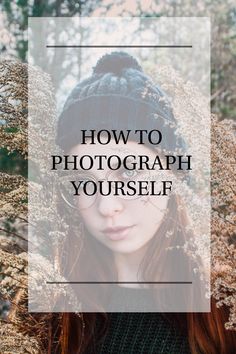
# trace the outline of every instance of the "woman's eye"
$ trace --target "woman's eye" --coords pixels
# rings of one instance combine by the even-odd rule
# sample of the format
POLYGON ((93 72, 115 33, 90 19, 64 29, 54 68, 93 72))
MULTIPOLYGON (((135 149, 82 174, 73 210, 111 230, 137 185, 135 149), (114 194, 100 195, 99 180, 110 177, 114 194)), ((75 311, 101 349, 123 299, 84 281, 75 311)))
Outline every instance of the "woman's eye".
POLYGON ((96 183, 96 182, 92 176, 91 177, 89 176, 84 176, 86 177, 81 177, 77 180, 80 182, 79 191, 80 189, 82 193, 83 191, 83 189, 86 184, 87 184, 87 185, 86 189, 90 189, 92 188, 91 183, 87 183, 90 182, 91 182, 91 181, 96 183))
POLYGON ((84 180, 79 180, 80 184, 80 188, 84 188, 85 183, 89 181, 88 179, 82 179, 84 180))
POLYGON ((124 170, 121 175, 123 179, 124 178, 133 178, 137 176, 138 172, 135 170, 124 170))

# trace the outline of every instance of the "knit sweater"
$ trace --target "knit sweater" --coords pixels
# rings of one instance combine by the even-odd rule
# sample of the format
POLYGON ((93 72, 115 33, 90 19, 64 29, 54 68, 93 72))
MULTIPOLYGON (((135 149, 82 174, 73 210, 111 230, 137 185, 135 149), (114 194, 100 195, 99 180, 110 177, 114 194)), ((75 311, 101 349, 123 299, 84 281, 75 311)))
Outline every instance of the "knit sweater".
MULTIPOLYGON (((181 329, 178 325, 171 323, 163 313, 156 313, 146 312, 142 313, 132 312, 124 312, 120 313, 109 313, 109 325, 107 333, 96 349, 96 353, 101 354, 166 354, 189 354, 190 352, 187 335, 186 326, 181 329)), ((135 299, 140 290, 131 288, 128 292, 128 296, 131 299, 135 299)), ((126 297, 127 295, 127 288, 126 290, 126 297)))

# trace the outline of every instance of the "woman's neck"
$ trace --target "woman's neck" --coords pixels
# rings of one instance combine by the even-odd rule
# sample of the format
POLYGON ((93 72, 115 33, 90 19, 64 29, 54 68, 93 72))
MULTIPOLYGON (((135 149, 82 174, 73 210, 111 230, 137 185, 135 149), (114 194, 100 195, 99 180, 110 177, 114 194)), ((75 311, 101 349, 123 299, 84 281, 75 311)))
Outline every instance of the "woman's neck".
MULTIPOLYGON (((142 248, 132 253, 115 253, 114 256, 114 261, 117 269, 118 277, 118 281, 121 282, 137 282, 141 280, 137 278, 139 274, 138 274, 140 267, 141 262, 144 256, 146 249, 142 248)), ((122 286, 136 288, 140 287, 139 284, 125 284, 122 286)))

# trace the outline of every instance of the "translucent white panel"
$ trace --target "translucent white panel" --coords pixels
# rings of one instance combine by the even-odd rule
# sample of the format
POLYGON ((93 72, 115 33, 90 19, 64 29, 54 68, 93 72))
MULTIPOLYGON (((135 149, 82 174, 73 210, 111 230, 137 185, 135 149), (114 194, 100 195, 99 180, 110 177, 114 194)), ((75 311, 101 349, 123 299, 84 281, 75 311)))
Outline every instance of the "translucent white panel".
POLYGON ((29 18, 29 232, 29 312, 209 312, 210 240, 210 24, 209 18, 29 18))

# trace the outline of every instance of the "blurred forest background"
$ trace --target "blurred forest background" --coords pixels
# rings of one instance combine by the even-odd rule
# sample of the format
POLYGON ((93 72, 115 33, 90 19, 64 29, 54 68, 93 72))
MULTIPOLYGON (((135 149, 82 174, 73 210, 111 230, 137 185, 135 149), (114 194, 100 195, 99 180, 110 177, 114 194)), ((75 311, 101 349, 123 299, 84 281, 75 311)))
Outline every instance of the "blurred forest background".
MULTIPOLYGON (((226 131, 232 133, 230 120, 236 121, 236 9, 235 0, 201 0, 197 1, 189 0, 115 0, 46 0, 0 0, 0 60, 7 59, 19 60, 19 62, 27 63, 28 44, 27 37, 28 17, 53 17, 90 16, 99 17, 108 16, 139 17, 141 24, 142 18, 163 16, 172 17, 210 17, 211 21, 211 102, 212 110, 223 124, 220 128, 217 126, 215 137, 211 142, 214 150, 218 147, 219 156, 213 156, 215 162, 212 166, 212 171, 218 184, 222 180, 227 187, 227 182, 234 182, 234 174, 233 164, 222 169, 223 160, 231 161, 235 154, 235 144, 230 144, 236 136, 228 136, 226 131), (224 146, 219 136, 225 138, 224 146), (224 176, 218 176, 221 171, 224 176)), ((235 242, 235 224, 231 220, 235 215, 235 196, 230 195, 229 190, 231 186, 222 191, 222 199, 217 196, 216 200, 220 207, 220 227, 216 224, 218 228, 215 234, 233 237, 231 243, 235 242), (226 195, 229 200, 224 200, 226 195), (221 221, 223 217, 225 224, 221 221)), ((27 169, 26 149, 24 145, 21 151, 16 148, 9 151, 0 144, 0 171, 13 175, 20 175, 27 178, 27 169)), ((24 189, 19 189, 21 194, 11 194, 11 186, 6 188, 13 205, 11 211, 11 217, 6 217, 3 227, 14 236, 18 229, 14 229, 14 202, 21 202, 22 210, 27 200, 27 185, 24 181, 24 189)), ((233 276, 228 281, 232 294, 235 281, 234 273, 235 269, 233 261, 236 257, 232 255, 228 262, 229 274, 233 276)), ((225 244, 220 243, 213 256, 218 252, 222 258, 222 264, 225 264, 229 251, 225 244)), ((19 85, 26 82, 26 78, 20 79, 19 75, 27 71, 16 67, 15 72, 9 67, 9 72, 15 79, 19 85)), ((18 122, 14 122, 15 126, 7 129, 4 133, 16 133, 22 129, 23 133, 27 131, 27 125, 17 126, 18 122)), ((2 302, 0 297, 0 315, 5 317, 9 309, 9 302, 2 302)), ((8 109, 3 113, 0 101, 0 125, 4 125, 4 115, 14 116, 14 112, 8 109)), ((22 117, 22 122, 27 122, 27 111, 25 107, 17 117, 22 117)), ((69 68, 65 67, 60 73, 60 80, 67 76, 69 68)), ((22 183, 18 177, 13 181, 15 190, 22 183)), ((78 81, 80 78, 80 72, 81 58, 78 58, 78 81)), ((4 96, 1 91, 4 84, 0 77, 0 99, 4 96)), ((22 101, 27 105, 27 92, 23 93, 22 101)), ((53 68, 56 64, 57 57, 50 64, 53 68)), ((7 253, 6 263, 11 261, 11 257, 7 253)), ((26 135, 22 137, 22 141, 18 141, 19 147, 26 137, 26 135)), ((4 184, 0 189, 0 198, 4 188, 4 184)), ((17 146, 17 142, 11 141, 13 147, 17 146)), ((4 198, 0 199, 0 207, 4 202, 4 198)), ((14 253, 19 253, 23 250, 18 251, 14 249, 14 253)), ((223 274, 224 283, 226 278, 225 272, 223 274)), ((234 299, 233 294, 232 302, 235 307, 234 299)), ((12 139, 5 136, 6 140, 12 139)))
MULTIPOLYGON (((145 18, 146 17, 172 16, 181 17, 199 16, 200 17, 210 17, 212 29, 211 36, 211 99, 212 111, 215 112, 220 120, 227 118, 236 120, 236 79, 235 71, 236 61, 236 10, 235 1, 231 0, 213 0, 215 1, 202 0, 195 2, 191 0, 166 0, 146 1, 120 0, 115 1, 107 0, 83 0, 79 1, 71 0, 27 0, 0 0, 0 50, 2 58, 16 58, 23 62, 27 62, 27 35, 28 17, 79 16, 125 16, 145 18)), ((27 165, 25 160, 21 159, 17 152, 8 155, 6 149, 0 149, 0 167, 2 171, 27 175, 27 165)), ((60 73, 62 79, 67 73, 67 68, 60 73)), ((51 62, 52 67, 56 65, 56 62, 51 62)), ((79 57, 78 59, 78 67, 80 66, 79 57)))

